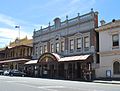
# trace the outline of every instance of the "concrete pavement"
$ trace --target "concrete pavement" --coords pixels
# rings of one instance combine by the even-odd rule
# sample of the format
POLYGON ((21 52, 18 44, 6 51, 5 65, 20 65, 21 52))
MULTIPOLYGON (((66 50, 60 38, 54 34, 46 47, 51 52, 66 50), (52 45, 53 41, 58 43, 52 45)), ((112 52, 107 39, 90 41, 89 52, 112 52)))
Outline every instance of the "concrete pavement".
POLYGON ((120 85, 116 84, 105 84, 90 82, 84 82, 74 81, 60 80, 46 79, 36 78, 20 77, 14 77, 4 76, 0 76, 0 91, 120 91, 120 85))

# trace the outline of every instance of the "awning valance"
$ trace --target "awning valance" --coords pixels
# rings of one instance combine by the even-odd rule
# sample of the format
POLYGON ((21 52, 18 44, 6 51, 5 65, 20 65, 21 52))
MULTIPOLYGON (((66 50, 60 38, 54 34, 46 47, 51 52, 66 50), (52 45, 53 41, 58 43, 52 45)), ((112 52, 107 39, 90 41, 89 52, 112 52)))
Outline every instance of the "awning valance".
POLYGON ((12 62, 25 61, 29 61, 31 59, 27 59, 21 58, 23 59, 18 59, 8 60, 0 61, 0 63, 7 63, 12 62))
POLYGON ((59 62, 64 61, 79 61, 79 60, 83 61, 87 59, 90 55, 79 55, 81 56, 76 56, 64 57, 58 60, 59 62))
POLYGON ((31 60, 25 63, 26 64, 35 64, 39 61, 37 60, 31 60))

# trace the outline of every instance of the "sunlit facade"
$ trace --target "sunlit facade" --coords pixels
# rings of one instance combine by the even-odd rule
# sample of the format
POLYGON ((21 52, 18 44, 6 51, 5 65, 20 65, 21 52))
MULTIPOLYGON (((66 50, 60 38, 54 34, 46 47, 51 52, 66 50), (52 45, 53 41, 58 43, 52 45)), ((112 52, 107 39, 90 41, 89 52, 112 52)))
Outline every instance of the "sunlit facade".
POLYGON ((94 72, 95 66, 98 62, 96 54, 97 49, 98 51, 97 38, 97 33, 95 32, 95 28, 98 27, 98 12, 94 12, 92 9, 89 13, 83 15, 79 15, 79 13, 77 17, 70 19, 69 20, 67 15, 66 18, 66 20, 62 22, 60 18, 55 18, 54 21, 54 25, 50 25, 47 27, 33 32, 33 49, 34 56, 33 54, 34 59, 38 60, 38 61, 35 65, 34 63, 36 73, 38 73, 38 77, 60 78, 67 79, 84 79, 84 75, 87 76, 87 75, 91 76, 95 74, 94 72))

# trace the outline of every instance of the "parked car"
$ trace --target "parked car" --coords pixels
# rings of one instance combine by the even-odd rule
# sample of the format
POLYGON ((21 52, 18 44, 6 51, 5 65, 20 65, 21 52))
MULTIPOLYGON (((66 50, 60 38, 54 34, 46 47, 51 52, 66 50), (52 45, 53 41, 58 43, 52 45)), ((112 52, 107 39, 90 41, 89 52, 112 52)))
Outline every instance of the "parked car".
POLYGON ((4 73, 4 71, 2 70, 0 70, 0 75, 3 75, 4 73))
POLYGON ((10 74, 11 70, 5 70, 3 74, 3 75, 8 76, 10 74))
POLYGON ((9 74, 11 76, 22 76, 22 77, 26 76, 26 73, 22 72, 18 70, 11 70, 9 74))

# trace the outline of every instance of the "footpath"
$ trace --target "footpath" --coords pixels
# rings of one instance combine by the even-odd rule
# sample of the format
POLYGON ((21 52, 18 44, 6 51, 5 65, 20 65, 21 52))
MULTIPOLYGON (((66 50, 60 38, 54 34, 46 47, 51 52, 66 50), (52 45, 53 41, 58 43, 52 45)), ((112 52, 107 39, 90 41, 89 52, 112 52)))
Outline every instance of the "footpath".
POLYGON ((116 81, 112 80, 108 81, 100 80, 95 80, 92 82, 96 83, 100 83, 111 84, 116 84, 120 85, 120 81, 116 81))

